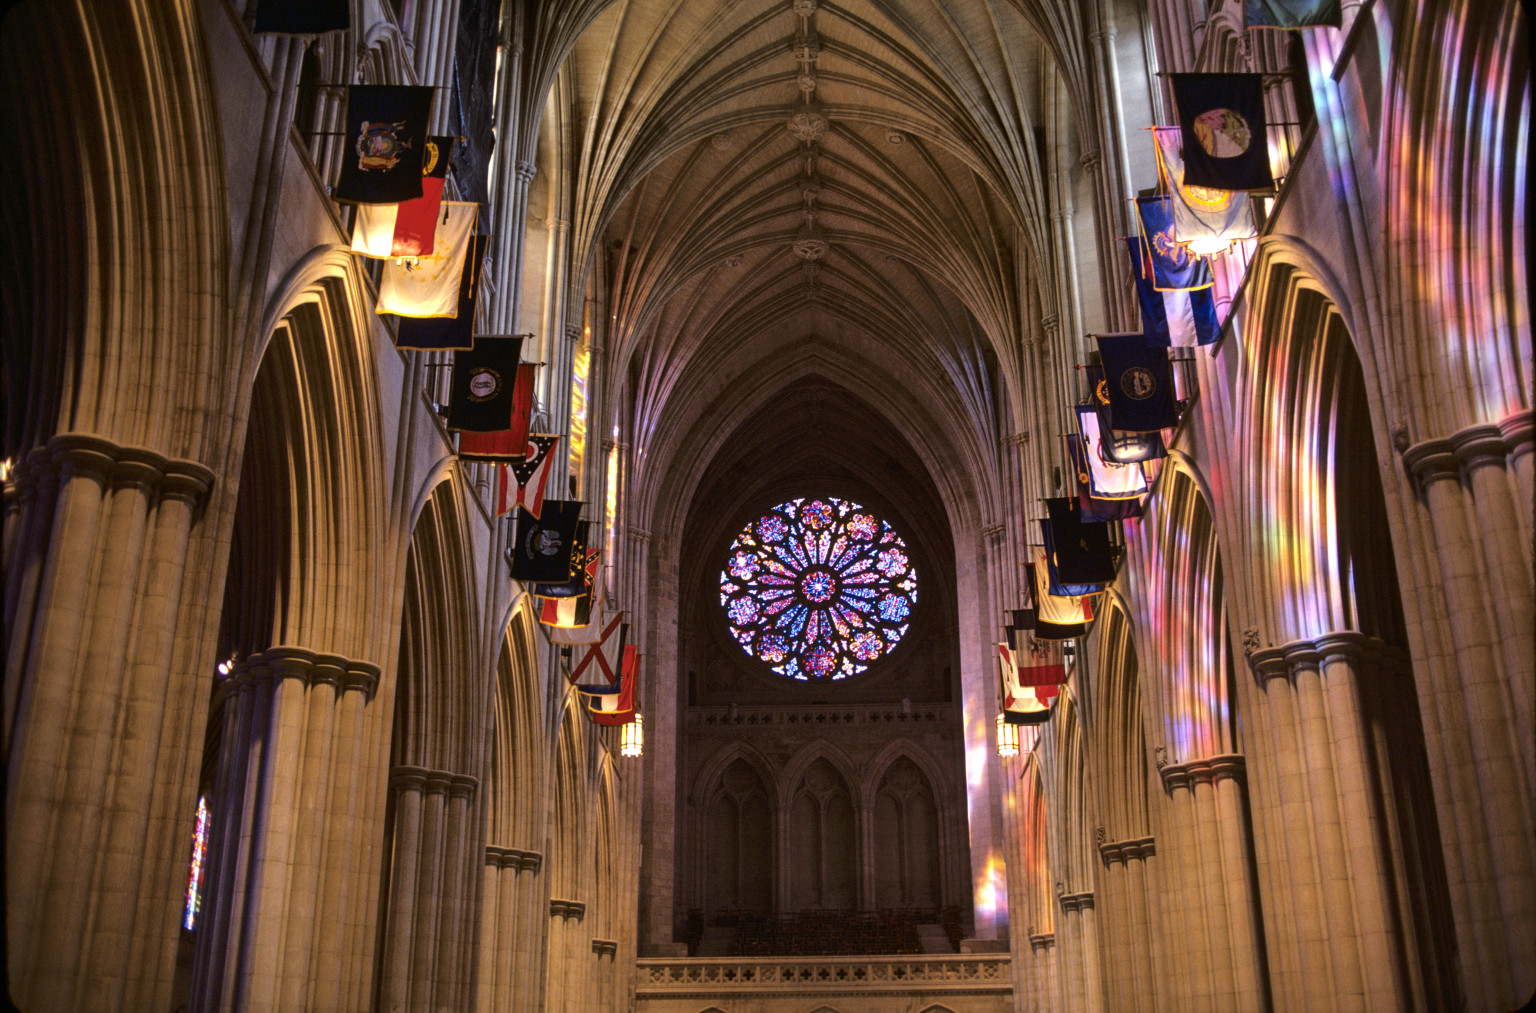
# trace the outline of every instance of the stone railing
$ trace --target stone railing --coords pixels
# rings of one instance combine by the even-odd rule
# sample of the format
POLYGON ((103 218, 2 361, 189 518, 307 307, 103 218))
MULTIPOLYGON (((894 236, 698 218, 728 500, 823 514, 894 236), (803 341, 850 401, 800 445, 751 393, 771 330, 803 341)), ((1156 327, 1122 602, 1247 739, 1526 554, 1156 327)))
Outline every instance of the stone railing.
POLYGON ((821 726, 931 724, 949 724, 958 720, 958 713, 951 704, 913 704, 904 707, 900 704, 892 705, 813 706, 743 705, 735 707, 691 707, 687 709, 685 722, 688 727, 708 728, 717 727, 734 729, 791 725, 821 726))
POLYGON ((939 956, 796 957, 643 959, 637 962, 636 998, 672 996, 685 993, 695 995, 766 993, 856 993, 867 994, 899 992, 1004 994, 1012 992, 1010 958, 993 954, 964 954, 939 956))

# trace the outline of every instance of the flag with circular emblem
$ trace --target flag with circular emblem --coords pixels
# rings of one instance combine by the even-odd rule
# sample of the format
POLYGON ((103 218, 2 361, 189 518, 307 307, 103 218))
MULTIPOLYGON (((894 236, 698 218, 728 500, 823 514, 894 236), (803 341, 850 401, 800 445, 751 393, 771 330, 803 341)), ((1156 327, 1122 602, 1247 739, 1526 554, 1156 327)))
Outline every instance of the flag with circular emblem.
POLYGON ((434 89, 430 87, 385 85, 352 85, 347 88, 347 106, 343 139, 345 143, 339 179, 331 194, 337 202, 360 204, 397 204, 423 196, 423 168, 428 136, 427 129, 434 89))
POLYGON ((520 359, 523 340, 521 336, 481 336, 475 338, 473 348, 454 353, 447 427, 452 430, 474 433, 493 433, 514 429, 520 359))
POLYGON ((1108 400, 1108 428, 1118 431, 1137 433, 1156 432, 1174 427, 1178 420, 1167 347, 1151 343, 1145 334, 1138 332, 1095 335, 1104 372, 1104 394, 1108 400))
POLYGON ((1169 75, 1181 126, 1185 185, 1228 191, 1266 191, 1275 188, 1270 166, 1262 78, 1259 73, 1179 73, 1169 75))

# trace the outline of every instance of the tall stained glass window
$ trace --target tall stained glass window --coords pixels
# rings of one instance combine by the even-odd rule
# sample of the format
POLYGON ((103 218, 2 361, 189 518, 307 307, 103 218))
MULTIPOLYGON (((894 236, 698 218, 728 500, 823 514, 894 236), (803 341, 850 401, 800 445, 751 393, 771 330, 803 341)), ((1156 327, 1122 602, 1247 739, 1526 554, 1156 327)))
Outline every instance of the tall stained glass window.
POLYGON ((802 498, 783 503, 747 525, 732 543, 720 581, 720 602, 728 617, 732 635, 747 653, 763 660, 777 673, 801 680, 839 679, 858 673, 895 646, 905 634, 917 599, 917 579, 903 540, 889 523, 856 503, 832 498, 802 498))

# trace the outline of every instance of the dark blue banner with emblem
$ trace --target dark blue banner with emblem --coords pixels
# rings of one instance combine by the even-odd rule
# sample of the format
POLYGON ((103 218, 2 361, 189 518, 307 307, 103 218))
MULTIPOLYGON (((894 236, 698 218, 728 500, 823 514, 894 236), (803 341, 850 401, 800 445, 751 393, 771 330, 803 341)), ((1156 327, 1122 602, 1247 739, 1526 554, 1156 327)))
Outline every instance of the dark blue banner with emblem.
POLYGON ((563 582, 571 580, 573 551, 578 542, 579 517, 584 503, 580 501, 546 501, 539 517, 519 511, 512 545, 507 549, 513 579, 528 582, 563 582))
POLYGON ((521 336, 479 336, 474 339, 472 350, 455 352, 452 371, 451 398, 447 427, 453 430, 485 433, 506 431, 514 428, 517 381, 523 340, 521 336))
POLYGON ((1157 432, 1177 425, 1177 412, 1167 348, 1151 342, 1141 333, 1096 335, 1104 372, 1103 391, 1109 402, 1109 429, 1135 433, 1157 432))
POLYGON ((428 141, 427 126, 434 91, 431 87, 356 85, 349 86, 341 174, 331 196, 339 202, 361 204, 397 204, 423 196, 423 170, 428 141))
POLYGON ((1317 27, 1341 28, 1341 5, 1339 0, 1246 0, 1244 5, 1246 28, 1257 28, 1295 29, 1317 27))
POLYGON ((309 35, 350 28, 350 0, 257 0, 253 32, 309 35))
POLYGON ((1270 169, 1261 74, 1170 74, 1182 132, 1185 185, 1232 191, 1273 190, 1274 182, 1270 169))
POLYGON ((1159 432, 1137 433, 1118 432, 1111 427, 1111 400, 1102 365, 1089 365, 1082 368, 1089 381, 1089 404, 1079 406, 1079 413, 1092 410, 1097 416, 1101 436, 1100 449, 1105 461, 1114 464, 1135 464, 1166 457, 1166 450, 1159 432))
POLYGON ((398 324, 395 341, 396 348, 418 350, 470 350, 474 345, 473 334, 477 301, 480 290, 481 268, 490 237, 484 236, 472 236, 460 279, 457 316, 451 317, 397 317, 398 324))

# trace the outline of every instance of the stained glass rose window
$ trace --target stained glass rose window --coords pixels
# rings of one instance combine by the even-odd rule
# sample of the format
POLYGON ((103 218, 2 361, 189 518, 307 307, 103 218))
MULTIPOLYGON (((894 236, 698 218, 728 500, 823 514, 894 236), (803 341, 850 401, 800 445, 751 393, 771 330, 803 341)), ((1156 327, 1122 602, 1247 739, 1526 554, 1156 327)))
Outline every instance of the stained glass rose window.
POLYGON ((904 542, 891 525, 857 503, 830 498, 800 498, 781 504, 746 526, 731 545, 720 578, 720 603, 728 618, 731 634, 748 654, 760 658, 779 674, 802 680, 838 679, 864 671, 869 664, 893 648, 905 634, 917 597, 917 579, 904 542))

